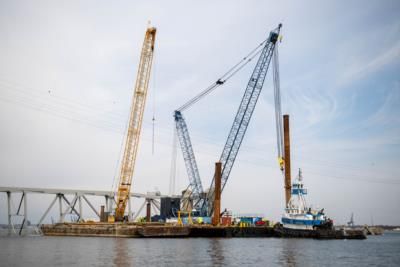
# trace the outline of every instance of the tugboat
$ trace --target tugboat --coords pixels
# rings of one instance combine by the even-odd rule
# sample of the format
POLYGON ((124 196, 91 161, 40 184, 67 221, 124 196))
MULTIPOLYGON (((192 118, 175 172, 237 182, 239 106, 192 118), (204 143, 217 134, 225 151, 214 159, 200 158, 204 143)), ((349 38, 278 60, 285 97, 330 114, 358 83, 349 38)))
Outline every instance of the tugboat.
POLYGON ((289 235, 298 236, 305 236, 309 232, 315 231, 320 229, 333 230, 333 224, 332 220, 328 219, 324 213, 324 208, 318 211, 313 209, 307 205, 305 197, 307 194, 307 189, 304 187, 302 173, 300 168, 298 175, 294 181, 292 185, 291 197, 288 203, 284 213, 281 220, 282 224, 282 228, 283 232, 289 235))

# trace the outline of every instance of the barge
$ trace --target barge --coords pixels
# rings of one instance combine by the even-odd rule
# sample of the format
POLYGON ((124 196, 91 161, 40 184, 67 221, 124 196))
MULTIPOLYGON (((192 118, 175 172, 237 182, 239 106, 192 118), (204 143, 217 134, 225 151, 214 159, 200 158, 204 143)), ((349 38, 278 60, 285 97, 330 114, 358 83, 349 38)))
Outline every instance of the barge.
POLYGON ((365 231, 351 230, 334 230, 318 229, 311 231, 293 231, 283 228, 280 224, 273 227, 267 226, 248 226, 244 227, 236 226, 189 225, 180 226, 156 223, 139 224, 133 223, 56 223, 58 224, 42 225, 41 230, 44 236, 71 236, 94 237, 114 237, 137 238, 185 238, 208 237, 233 238, 241 238, 256 237, 265 238, 269 237, 282 238, 288 237, 297 238, 332 239, 366 239, 365 231))

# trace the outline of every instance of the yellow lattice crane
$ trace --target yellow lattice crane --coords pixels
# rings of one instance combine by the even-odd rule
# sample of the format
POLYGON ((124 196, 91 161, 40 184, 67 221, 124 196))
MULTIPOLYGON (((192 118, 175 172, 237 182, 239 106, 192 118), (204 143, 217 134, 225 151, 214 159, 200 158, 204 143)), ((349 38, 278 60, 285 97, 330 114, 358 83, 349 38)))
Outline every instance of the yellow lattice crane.
POLYGON ((121 166, 120 176, 117 197, 117 205, 115 213, 115 221, 122 221, 124 216, 125 209, 129 198, 137 153, 145 104, 148 88, 152 62, 154 51, 154 47, 156 31, 155 27, 149 27, 146 32, 141 54, 140 60, 134 92, 127 135, 126 137, 124 153, 121 166))

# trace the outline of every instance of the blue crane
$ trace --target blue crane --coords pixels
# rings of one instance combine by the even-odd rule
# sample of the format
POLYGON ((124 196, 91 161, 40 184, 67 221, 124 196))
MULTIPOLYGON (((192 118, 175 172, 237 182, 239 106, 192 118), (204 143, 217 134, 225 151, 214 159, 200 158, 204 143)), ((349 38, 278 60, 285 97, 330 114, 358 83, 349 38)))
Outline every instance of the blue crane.
POLYGON ((176 110, 174 112, 174 116, 176 131, 180 145, 187 173, 189 180, 189 188, 191 189, 190 198, 195 202, 194 208, 199 211, 204 205, 204 200, 206 195, 203 189, 197 164, 187 125, 182 113, 182 111, 188 108, 192 105, 198 101, 204 96, 208 94, 217 87, 223 84, 226 79, 222 80, 227 76, 225 74, 213 84, 204 90, 198 95, 176 110))
POLYGON ((198 198, 203 191, 202 183, 201 182, 199 172, 196 161, 195 156, 189 134, 187 125, 183 116, 182 115, 181 110, 177 110, 174 112, 174 116, 177 133, 183 156, 189 180, 189 187, 191 188, 193 197, 198 198))
MULTIPOLYGON (((207 214, 212 215, 214 188, 214 178, 213 178, 208 195, 204 193, 188 129, 187 125, 182 114, 182 112, 223 84, 238 72, 256 56, 260 53, 260 56, 247 86, 227 140, 220 159, 222 166, 222 191, 225 186, 237 155, 262 88, 275 47, 280 31, 281 23, 277 28, 271 32, 268 38, 261 43, 246 56, 224 74, 215 82, 179 108, 174 113, 175 125, 185 164, 192 192, 192 198, 195 204, 195 209, 200 210, 203 215, 207 214)), ((275 81, 275 73, 274 74, 274 83, 275 81)))
MULTIPOLYGON (((222 163, 221 188, 221 192, 222 192, 227 182, 247 129, 265 80, 271 60, 273 56, 276 43, 277 43, 280 31, 282 25, 280 23, 277 28, 271 32, 262 50, 259 58, 248 83, 234 120, 219 161, 222 163)), ((211 183, 210 189, 207 195, 208 216, 211 216, 213 211, 214 193, 214 177, 211 183)))

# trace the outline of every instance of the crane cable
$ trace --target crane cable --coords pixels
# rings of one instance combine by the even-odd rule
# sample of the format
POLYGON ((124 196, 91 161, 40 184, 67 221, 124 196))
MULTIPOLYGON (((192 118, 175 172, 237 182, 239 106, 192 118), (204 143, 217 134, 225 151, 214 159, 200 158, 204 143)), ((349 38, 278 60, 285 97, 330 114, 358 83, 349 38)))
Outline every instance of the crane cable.
POLYGON ((238 72, 242 69, 255 57, 262 51, 262 46, 269 40, 267 39, 266 39, 262 42, 242 59, 236 64, 232 67, 226 72, 215 82, 202 91, 197 95, 188 101, 183 105, 181 107, 176 110, 181 111, 182 111, 188 108, 199 101, 201 98, 207 95, 213 91, 215 89, 221 85, 222 85, 238 72))
POLYGON ((284 147, 283 140, 283 127, 282 122, 281 101, 280 88, 279 65, 279 60, 278 45, 276 45, 273 56, 273 76, 274 92, 275 114, 276 125, 277 143, 278 160, 282 173, 284 169, 284 155, 283 151, 284 147))
MULTIPOLYGON (((153 99, 152 122, 152 155, 154 155, 155 134, 155 125, 156 101, 156 77, 155 77, 157 72, 156 71, 156 65, 157 61, 155 60, 153 60, 153 73, 152 77, 153 83, 152 82, 153 87, 152 89, 153 95, 153 99)), ((153 53, 153 58, 157 57, 156 56, 155 50, 153 53)))
MULTIPOLYGON (((119 154, 118 152, 119 157, 117 159, 114 171, 114 175, 113 180, 111 187, 110 195, 114 195, 118 187, 118 177, 121 164, 122 163, 123 153, 122 154, 124 147, 125 141, 124 136, 126 135, 122 135, 120 143, 119 154)), ((129 125, 129 119, 128 119, 125 124, 124 134, 125 133, 127 133, 129 125)))
MULTIPOLYGON (((215 82, 202 91, 179 108, 178 107, 177 111, 182 111, 188 108, 199 101, 202 98, 210 93, 215 89, 223 84, 247 65, 250 61, 260 53, 261 53, 263 45, 269 40, 265 39, 255 48, 237 63, 227 71, 215 82)), ((176 173, 177 155, 177 132, 175 127, 174 138, 172 146, 172 157, 171 161, 170 182, 170 195, 174 190, 176 181, 175 180, 176 173)))
POLYGON ((176 131, 177 131, 175 127, 174 128, 173 140, 172 147, 172 151, 171 164, 170 175, 169 194, 171 196, 175 194, 176 172, 177 166, 176 167, 177 155, 177 144, 178 140, 176 131))

